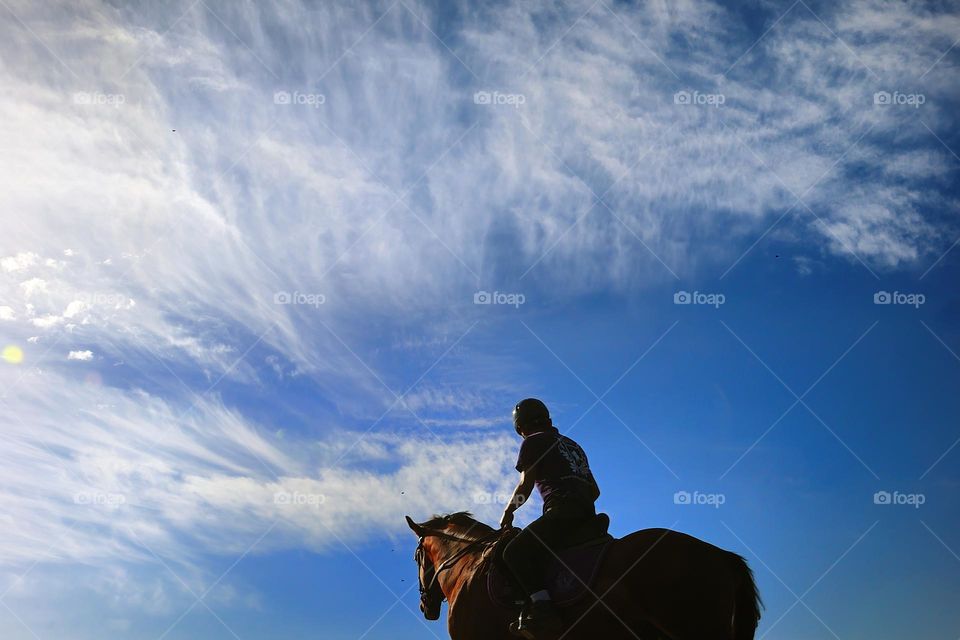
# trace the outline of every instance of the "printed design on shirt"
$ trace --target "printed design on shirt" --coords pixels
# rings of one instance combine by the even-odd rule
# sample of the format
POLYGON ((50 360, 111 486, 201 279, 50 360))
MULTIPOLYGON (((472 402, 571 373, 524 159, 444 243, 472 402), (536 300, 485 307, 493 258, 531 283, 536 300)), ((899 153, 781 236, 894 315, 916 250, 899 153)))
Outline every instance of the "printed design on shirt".
POLYGON ((563 439, 558 439, 556 446, 558 451, 563 457, 569 465, 571 473, 580 478, 587 479, 593 477, 589 468, 587 459, 585 454, 581 448, 570 441, 563 439))

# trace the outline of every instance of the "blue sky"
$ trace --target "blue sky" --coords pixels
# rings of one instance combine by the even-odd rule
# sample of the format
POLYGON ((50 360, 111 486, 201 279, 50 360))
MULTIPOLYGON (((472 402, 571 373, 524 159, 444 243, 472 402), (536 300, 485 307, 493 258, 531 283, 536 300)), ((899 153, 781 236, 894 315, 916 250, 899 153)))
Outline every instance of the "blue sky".
POLYGON ((221 3, 3 3, 0 172, 0 342, 4 447, 0 475, 0 633, 5 638, 444 638, 444 627, 418 616, 412 535, 402 519, 467 508, 492 524, 515 479, 510 408, 532 394, 548 401, 557 423, 587 449, 617 535, 645 527, 671 526, 748 557, 767 605, 758 638, 956 638, 960 631, 960 531, 958 261, 957 11, 911 3, 721 3, 529 2, 221 3))

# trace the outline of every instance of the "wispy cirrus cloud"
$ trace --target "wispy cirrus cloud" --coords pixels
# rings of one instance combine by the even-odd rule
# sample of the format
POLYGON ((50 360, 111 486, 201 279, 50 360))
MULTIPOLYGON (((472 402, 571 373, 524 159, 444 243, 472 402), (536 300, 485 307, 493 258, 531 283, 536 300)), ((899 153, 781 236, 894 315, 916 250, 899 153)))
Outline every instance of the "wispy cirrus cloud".
MULTIPOLYGON (((78 295, 108 294, 138 303, 121 320, 148 348, 167 357, 186 356, 210 370, 226 368, 242 351, 220 342, 225 328, 243 326, 301 369, 323 376, 357 368, 323 339, 318 317, 346 338, 365 332, 365 322, 388 309, 416 313, 439 299, 464 299, 480 281, 514 281, 534 264, 525 286, 575 291, 638 286, 697 269, 722 269, 788 207, 795 206, 789 222, 815 231, 824 250, 881 268, 913 263, 945 247, 927 211, 955 205, 944 191, 952 159, 917 121, 921 117, 935 130, 947 123, 956 92, 937 72, 923 73, 949 45, 950 22, 904 5, 898 31, 874 3, 860 3, 820 15, 796 5, 744 56, 749 34, 730 39, 731 12, 706 3, 686 3, 670 13, 632 7, 561 5, 558 21, 537 24, 538 8, 487 8, 473 21, 459 16, 460 62, 404 6, 373 5, 335 16, 322 9, 184 5, 180 20, 133 10, 113 14, 90 2, 80 7, 87 25, 61 46, 59 64, 25 30, 10 22, 10 44, 35 53, 6 71, 10 91, 3 104, 11 188, 4 193, 5 209, 32 213, 12 220, 3 244, 7 313, 44 330, 68 331, 64 312, 78 295), (928 92, 922 111, 873 105, 874 91, 916 89, 928 92), (275 305, 275 294, 292 290, 324 295, 326 307, 275 305), (521 105, 474 104, 477 90, 522 94, 521 105), (674 103, 678 91, 723 95, 722 106, 674 103), (276 90, 324 97, 322 104, 275 104, 276 90), (323 56, 307 50, 316 38, 332 44, 323 56), (719 228, 735 230, 727 243, 711 242, 719 228), (283 41, 266 36, 268 25, 287 34, 283 41)), ((76 25, 73 18, 48 12, 34 31, 41 40, 76 25)), ((346 385, 376 392, 363 374, 346 385)), ((37 11, 21 3, 11 7, 28 21, 37 11)))
POLYGON ((5 400, 7 451, 2 484, 6 535, 0 547, 0 563, 21 567, 41 557, 58 562, 88 562, 108 558, 129 561, 149 559, 149 550, 168 558, 197 560, 210 553, 242 553, 252 538, 272 527, 276 529, 260 551, 292 546, 322 549, 348 534, 352 540, 379 532, 402 531, 404 513, 427 514, 439 509, 463 509, 466 496, 503 489, 511 469, 511 437, 459 435, 442 441, 426 433, 416 436, 373 433, 348 451, 340 446, 349 436, 332 429, 320 441, 310 442, 297 433, 283 436, 255 424, 213 399, 183 408, 143 391, 124 391, 54 373, 29 373, 18 379, 13 368, 3 368, 4 387, 17 390, 5 400), (51 551, 50 541, 64 541, 51 551))

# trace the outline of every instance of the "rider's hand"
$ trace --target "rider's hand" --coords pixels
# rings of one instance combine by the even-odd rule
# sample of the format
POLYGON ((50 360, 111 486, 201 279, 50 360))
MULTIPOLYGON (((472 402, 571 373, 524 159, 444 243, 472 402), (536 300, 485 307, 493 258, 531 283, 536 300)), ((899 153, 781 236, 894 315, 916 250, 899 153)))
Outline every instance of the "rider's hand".
POLYGON ((513 512, 509 511, 505 511, 501 519, 500 524, 500 528, 503 529, 511 528, 513 524, 513 512))

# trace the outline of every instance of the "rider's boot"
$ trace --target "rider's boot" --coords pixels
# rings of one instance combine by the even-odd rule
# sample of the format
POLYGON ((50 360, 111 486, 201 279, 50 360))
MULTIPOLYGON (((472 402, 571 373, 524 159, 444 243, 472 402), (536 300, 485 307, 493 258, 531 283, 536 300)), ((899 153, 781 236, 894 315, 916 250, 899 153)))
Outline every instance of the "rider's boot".
POLYGON ((554 640, 559 637, 563 629, 563 623, 557 608, 551 600, 537 600, 524 607, 518 621, 510 624, 510 633, 532 640, 554 640))

